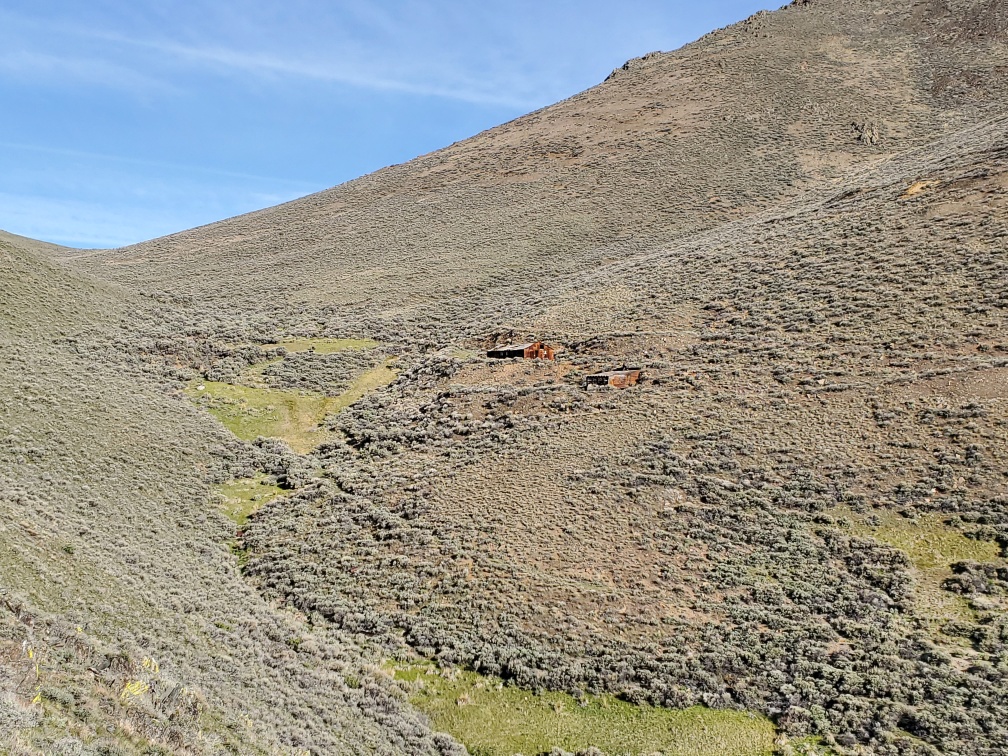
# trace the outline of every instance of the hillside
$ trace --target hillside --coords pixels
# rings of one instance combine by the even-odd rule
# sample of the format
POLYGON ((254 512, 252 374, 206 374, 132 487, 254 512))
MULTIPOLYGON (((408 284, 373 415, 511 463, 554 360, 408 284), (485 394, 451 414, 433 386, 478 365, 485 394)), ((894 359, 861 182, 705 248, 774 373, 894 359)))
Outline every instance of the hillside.
POLYGON ((869 742, 881 753, 904 731, 935 745, 941 753, 997 753, 1005 744, 1002 659, 1008 594, 1005 476, 1008 465, 1008 224, 1008 120, 1002 118, 860 177, 856 188, 680 242, 663 252, 631 258, 543 291, 550 319, 577 312, 597 327, 615 290, 626 292, 618 312, 633 325, 569 342, 560 366, 494 365, 481 358, 428 357, 390 388, 333 419, 347 442, 320 449, 324 480, 263 510, 245 533, 252 556, 247 569, 266 588, 345 627, 405 636, 421 653, 518 680, 522 686, 612 691, 677 707, 700 702, 776 713, 789 734, 830 731, 844 742, 869 742), (643 365, 649 380, 636 390, 585 391, 581 375, 623 363, 643 365))
MULTIPOLYGON (((1 722, 16 722, 26 754, 68 733, 89 745, 116 734, 83 708, 120 723, 141 708, 138 741, 118 747, 183 752, 462 753, 462 744, 511 755, 519 739, 486 745, 464 720, 494 689, 553 702, 547 729, 619 696, 638 710, 735 710, 771 720, 778 753, 995 754, 1008 750, 1008 336, 1008 2, 805 2, 715 32, 680 50, 632 60, 596 88, 445 149, 287 204, 119 250, 71 251, 0 237, 0 344, 11 359, 0 366, 0 538, 7 614, 0 648, 1 722), (43 726, 34 721, 22 639, 55 650, 80 635, 78 655, 51 653, 43 726), (485 359, 489 344, 543 337, 559 348, 557 362, 485 359), (585 388, 584 375, 623 364, 643 367, 645 381, 628 390, 585 388), (157 707, 176 680, 196 699, 177 716, 157 707), (97 675, 99 693, 83 694, 96 658, 127 660, 97 675), (130 682, 163 687, 130 710, 130 682), (433 684, 415 671, 432 659, 443 669, 433 684), (439 685, 453 692, 446 708, 430 702, 439 685), (271 493, 243 501, 244 489, 271 493)), ((756 752, 708 745, 726 719, 675 736, 720 754, 756 752)))
POLYGON ((42 261, 10 236, 0 239, 0 347, 4 356, 0 387, 0 748, 5 753, 218 753, 235 747, 244 753, 294 753, 299 742, 350 753, 444 752, 398 694, 379 682, 351 689, 334 680, 370 678, 369 660, 353 642, 324 630, 314 631, 295 615, 270 608, 241 578, 229 547, 234 527, 208 502, 211 479, 227 475, 225 458, 236 460, 229 435, 185 402, 167 396, 156 375, 142 369, 137 329, 152 333, 166 318, 155 304, 42 261), (304 640, 301 653, 293 652, 290 641, 304 640))
MULTIPOLYGON (((631 61, 596 88, 443 150, 284 205, 121 250, 86 255, 87 268, 103 277, 244 310, 288 312, 302 306, 328 307, 344 319, 348 314, 407 319, 437 306, 445 317, 471 317, 474 298, 520 296, 542 281, 589 269, 598 263, 632 253, 778 205, 974 119, 985 110, 1003 108, 1008 91, 1003 40, 1003 4, 995 3, 978 18, 968 5, 816 1, 757 16, 678 50, 631 61)), ((493 312, 478 304, 476 314, 492 319, 493 312)))

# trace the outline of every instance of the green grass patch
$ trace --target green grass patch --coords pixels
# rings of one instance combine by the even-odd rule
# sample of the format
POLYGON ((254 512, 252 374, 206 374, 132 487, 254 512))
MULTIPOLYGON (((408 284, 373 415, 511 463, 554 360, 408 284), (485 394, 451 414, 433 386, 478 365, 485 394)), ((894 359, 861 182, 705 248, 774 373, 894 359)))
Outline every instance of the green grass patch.
POLYGON ((332 399, 328 411, 332 413, 339 412, 370 393, 392 383, 398 376, 391 366, 395 358, 389 358, 382 363, 358 376, 341 395, 332 399))
POLYGON ((307 453, 333 436, 321 426, 326 416, 340 411, 372 391, 389 384, 396 378, 390 359, 358 376, 344 393, 336 397, 328 397, 318 393, 195 380, 185 390, 197 403, 216 417, 239 439, 250 441, 260 436, 283 439, 294 450, 300 453, 307 453))
POLYGON ((262 348, 273 348, 282 347, 289 353, 295 353, 313 351, 318 354, 323 355, 355 350, 367 350, 379 346, 379 342, 368 339, 361 339, 345 338, 341 339, 325 338, 289 338, 270 344, 265 344, 262 348))
POLYGON ((941 514, 928 513, 911 520, 892 512, 876 513, 878 524, 866 527, 874 538, 904 551, 918 569, 927 570, 938 568, 948 568, 952 563, 965 560, 972 560, 980 562, 992 562, 998 559, 1000 551, 998 543, 968 538, 955 528, 945 524, 941 514))
POLYGON ((924 617, 939 625, 951 620, 973 620, 974 614, 965 598, 941 588, 942 583, 952 575, 951 565, 957 561, 997 562, 1001 551, 997 543, 967 538, 959 530, 944 523, 944 516, 937 513, 922 514, 912 520, 890 511, 874 511, 867 517, 849 513, 855 534, 869 537, 904 551, 912 563, 917 581, 919 609, 924 617))
POLYGON ((334 399, 319 394, 286 390, 244 386, 208 381, 195 381, 186 390, 199 404, 216 417, 239 439, 250 441, 260 436, 284 439, 296 452, 306 453, 327 439, 327 434, 318 427, 329 411, 330 404, 334 399))
POLYGON ((249 479, 232 480, 214 487, 214 492, 219 499, 223 511, 239 528, 243 526, 250 515, 273 499, 285 492, 262 473, 253 478, 249 479))
POLYGON ((646 754, 658 751, 667 756, 768 756, 774 751, 774 725, 764 717, 744 712, 695 707, 680 711, 644 705, 634 705, 611 696, 587 696, 580 701, 566 693, 548 692, 537 694, 504 684, 500 680, 461 670, 442 671, 432 665, 421 663, 395 666, 394 677, 409 684, 411 703, 431 717, 437 729, 447 731, 466 745, 474 756, 534 755, 558 747, 572 752, 594 746, 607 753, 646 754))

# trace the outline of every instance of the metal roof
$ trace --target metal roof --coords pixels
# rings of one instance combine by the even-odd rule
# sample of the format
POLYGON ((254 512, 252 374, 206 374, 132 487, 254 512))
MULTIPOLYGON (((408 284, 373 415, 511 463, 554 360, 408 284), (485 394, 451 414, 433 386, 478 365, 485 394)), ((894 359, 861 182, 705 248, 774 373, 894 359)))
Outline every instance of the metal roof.
POLYGON ((497 346, 493 347, 490 351, 519 350, 519 349, 524 350, 540 342, 528 342, 530 343, 518 344, 512 344, 497 346))

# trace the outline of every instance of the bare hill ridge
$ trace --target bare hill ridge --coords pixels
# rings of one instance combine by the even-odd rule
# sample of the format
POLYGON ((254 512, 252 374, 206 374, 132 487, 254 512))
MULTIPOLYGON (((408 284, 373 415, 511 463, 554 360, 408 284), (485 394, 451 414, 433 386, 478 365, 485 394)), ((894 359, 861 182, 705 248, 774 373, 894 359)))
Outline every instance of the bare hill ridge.
POLYGON ((131 284, 266 310, 321 303, 385 312, 449 301, 463 291, 523 288, 538 278, 562 275, 787 201, 860 167, 924 142, 1006 102, 1005 47, 999 35, 1003 5, 814 2, 754 17, 678 50, 632 61, 591 90, 447 148, 301 200, 124 249, 83 256, 91 271, 131 284))

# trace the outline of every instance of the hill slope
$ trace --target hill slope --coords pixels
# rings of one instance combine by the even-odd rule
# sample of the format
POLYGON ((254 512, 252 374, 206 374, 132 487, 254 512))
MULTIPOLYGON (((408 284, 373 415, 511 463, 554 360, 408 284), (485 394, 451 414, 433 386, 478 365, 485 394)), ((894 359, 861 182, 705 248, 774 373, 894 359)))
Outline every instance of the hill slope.
POLYGON ((284 205, 121 250, 87 256, 88 269, 115 280, 247 309, 278 311, 323 304, 348 312, 390 316, 440 307, 448 317, 469 310, 474 295, 513 294, 560 276, 785 202, 855 169, 923 142, 1006 102, 1005 48, 1002 31, 1003 3, 981 5, 862 2, 850 3, 825 0, 757 16, 678 50, 632 61, 591 90, 440 151, 284 205))
MULTIPOLYGON (((1008 120, 1002 118, 860 177, 858 185, 829 198, 687 239, 661 252, 632 258, 544 291, 550 319, 565 311, 605 316, 614 288, 628 293, 619 310, 627 330, 591 331, 571 342, 559 368, 433 357, 391 388, 333 421, 346 437, 346 454, 324 449, 323 466, 332 483, 265 510, 245 534, 254 556, 248 568, 265 586, 350 628, 364 621, 378 633, 400 627, 423 653, 507 675, 528 686, 615 690, 676 706, 698 701, 776 712, 788 732, 820 731, 883 747, 902 728, 948 752, 998 752, 1004 745, 1003 671, 1008 525, 1004 488, 1008 466, 1008 151, 1008 120), (589 392, 578 386, 582 374, 622 363, 643 365, 650 380, 637 390, 589 392)), ((531 327, 543 312, 526 302, 526 323, 531 327)))

